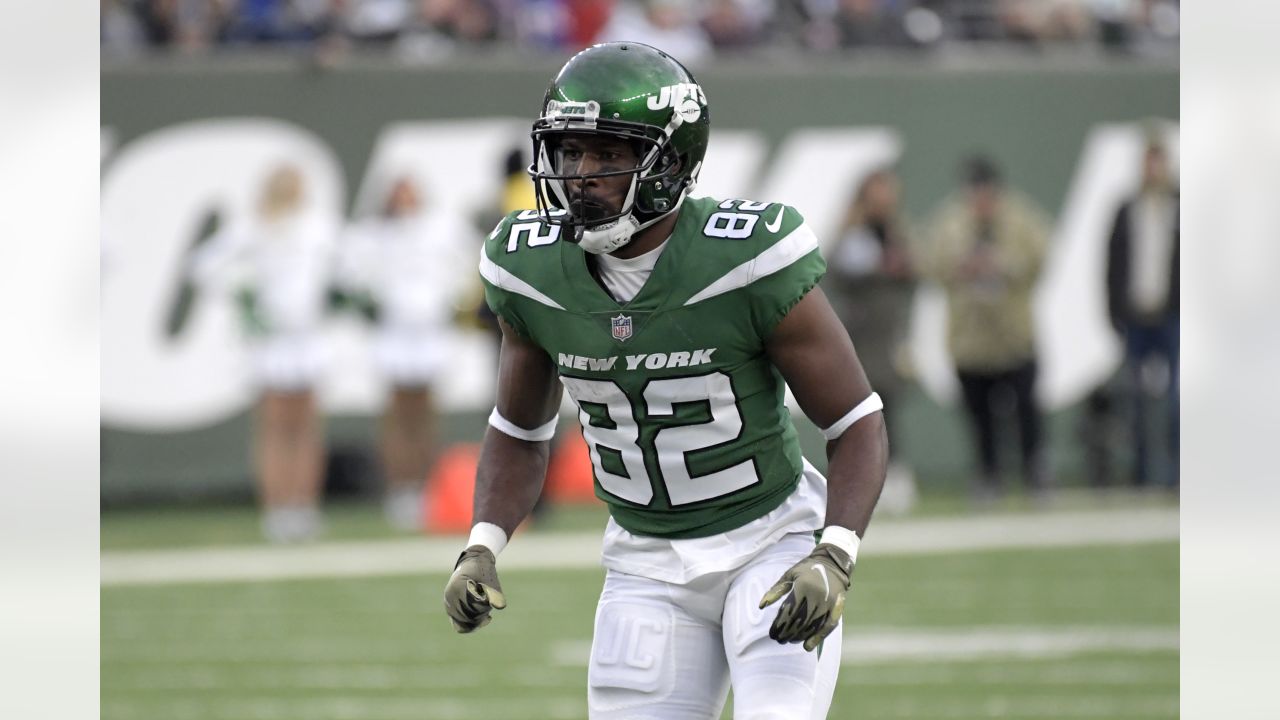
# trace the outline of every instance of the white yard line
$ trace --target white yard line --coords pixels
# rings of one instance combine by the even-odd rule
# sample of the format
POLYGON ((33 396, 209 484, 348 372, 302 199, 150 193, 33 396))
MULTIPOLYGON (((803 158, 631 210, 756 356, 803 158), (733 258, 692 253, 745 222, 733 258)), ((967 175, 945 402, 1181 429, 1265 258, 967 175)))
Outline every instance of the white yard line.
MULTIPOLYGON (((239 718, 257 720, 295 720, 300 717, 321 720, 349 720, 353 718, 378 718, 382 720, 473 720, 477 718, 517 718, 536 717, 551 720, 572 720, 585 717, 585 701, 572 695, 562 698, 541 698, 447 697, 381 697, 376 694, 329 695, 323 697, 275 698, 227 698, 169 701, 162 704, 165 720, 224 718, 239 718)), ((145 703, 105 700, 103 716, 131 720, 150 720, 158 716, 153 706, 145 703)))
POLYGON ((859 628, 846 631, 841 653, 843 664, 879 664, 889 662, 937 662, 1009 658, 1026 659, 1050 659, 1092 652, 1120 651, 1137 652, 1177 650, 1179 646, 1178 628, 1148 627, 991 627, 950 630, 923 630, 859 628))
MULTIPOLYGON (((878 665, 890 663, 940 663, 991 660, 1025 660, 1065 658, 1086 653, 1173 651, 1179 650, 1179 632, 1177 628, 1159 627, 1099 627, 1095 626, 1043 627, 998 626, 953 629, 883 628, 849 628, 844 631, 841 654, 841 665, 878 665)), ((552 664, 567 667, 587 666, 591 644, 589 640, 567 640, 554 643, 550 651, 552 664)))
MULTIPOLYGON (((373 576, 443 572, 450 568, 465 541, 457 536, 322 544, 292 547, 245 546, 155 551, 118 551, 101 554, 101 583, 105 586, 140 584, 283 580, 309 578, 373 576)), ((1065 547, 1177 540, 1179 515, 1176 509, 1131 510, 1010 514, 915 520, 885 520, 876 523, 859 551, 869 555, 908 555, 1035 547, 1065 547)), ((601 543, 600 532, 530 534, 518 536, 502 555, 503 569, 585 569, 599 566, 601 543)))

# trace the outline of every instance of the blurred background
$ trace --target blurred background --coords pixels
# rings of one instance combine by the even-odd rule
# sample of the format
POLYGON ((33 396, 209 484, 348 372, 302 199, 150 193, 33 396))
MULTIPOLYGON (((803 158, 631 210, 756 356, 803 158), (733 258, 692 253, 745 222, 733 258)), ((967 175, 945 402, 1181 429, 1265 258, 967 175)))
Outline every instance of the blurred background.
MULTIPOLYGON (((827 291, 886 404, 894 461, 850 601, 841 683, 831 717, 1178 717, 1179 3, 1119 0, 224 0, 101 2, 101 383, 102 717, 107 718, 585 718, 584 685, 605 508, 592 497, 590 467, 571 409, 563 411, 542 505, 502 561, 512 607, 477 637, 455 637, 439 609, 439 591, 470 523, 471 472, 493 398, 496 341, 475 270, 481 242, 502 214, 530 206, 528 131, 550 78, 569 55, 595 41, 625 39, 651 43, 685 61, 707 93, 714 132, 697 194, 795 204, 825 243, 827 291), (490 680, 479 670, 499 654, 524 670, 490 680)), ((822 436, 796 413, 807 457, 824 468, 822 436)))

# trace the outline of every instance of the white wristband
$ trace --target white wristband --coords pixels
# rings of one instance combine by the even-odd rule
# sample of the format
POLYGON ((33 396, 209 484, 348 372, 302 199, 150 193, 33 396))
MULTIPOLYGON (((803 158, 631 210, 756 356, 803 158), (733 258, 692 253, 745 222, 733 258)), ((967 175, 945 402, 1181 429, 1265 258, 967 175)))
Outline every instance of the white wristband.
POLYGON ((487 548, 496 556, 502 551, 508 541, 507 534, 498 525, 487 522, 479 522, 473 526, 466 546, 481 545, 487 548))
POLYGON ((848 554, 852 561, 856 563, 858 549, 860 544, 860 539, 854 531, 840 526, 828 526, 821 532, 820 543, 830 544, 843 550, 848 554))
POLYGON ((872 413, 883 409, 883 403, 878 393, 872 392, 869 396, 857 405, 852 410, 829 427, 820 431, 826 440, 834 440, 839 437, 851 426, 856 422, 872 413))
POLYGON ((554 417, 546 424, 537 428, 531 429, 520 428, 502 416, 495 407, 488 419, 488 424, 503 433, 514 438, 531 442, 550 441, 554 436, 559 417, 554 417))

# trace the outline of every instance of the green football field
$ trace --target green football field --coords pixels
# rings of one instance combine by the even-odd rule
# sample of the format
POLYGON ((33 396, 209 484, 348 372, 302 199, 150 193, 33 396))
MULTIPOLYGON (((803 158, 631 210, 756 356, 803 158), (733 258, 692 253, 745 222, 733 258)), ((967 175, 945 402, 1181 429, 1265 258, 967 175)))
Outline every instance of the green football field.
MULTIPOLYGON (((586 718, 585 679, 594 605, 603 577, 601 569, 509 570, 502 574, 510 605, 483 631, 466 637, 454 634, 440 608, 444 572, 405 576, 252 582, 104 586, 101 598, 101 718, 112 720, 397 720, 586 718)), ((1174 541, 1133 544, 912 554, 867 558, 860 562, 846 614, 845 653, 831 718, 1108 718, 1178 718, 1178 546, 1174 541)), ((104 523, 104 549, 114 544, 104 523)))

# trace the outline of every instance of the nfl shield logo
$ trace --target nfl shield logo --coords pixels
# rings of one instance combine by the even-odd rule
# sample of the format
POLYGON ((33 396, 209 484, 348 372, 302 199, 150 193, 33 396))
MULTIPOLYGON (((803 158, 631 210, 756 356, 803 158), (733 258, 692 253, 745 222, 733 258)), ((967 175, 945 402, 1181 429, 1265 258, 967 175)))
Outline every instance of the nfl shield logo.
POLYGON ((628 339, 632 336, 632 317, 619 314, 618 316, 611 318, 611 324, 612 336, 619 341, 624 341, 628 339))

